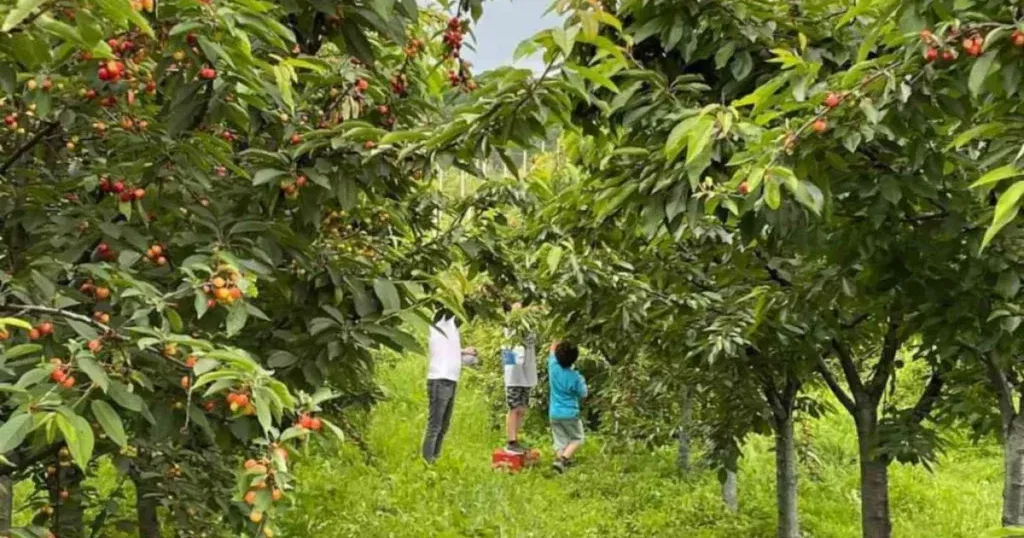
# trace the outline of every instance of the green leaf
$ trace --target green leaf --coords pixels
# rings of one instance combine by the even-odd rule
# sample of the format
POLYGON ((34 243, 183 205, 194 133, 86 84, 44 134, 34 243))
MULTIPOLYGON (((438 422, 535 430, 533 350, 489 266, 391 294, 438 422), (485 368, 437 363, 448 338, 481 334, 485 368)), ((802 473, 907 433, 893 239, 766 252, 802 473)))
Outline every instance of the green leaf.
POLYGON ((7 15, 2 26, 0 26, 0 32, 8 32, 14 28, 30 15, 36 9, 43 4, 46 0, 18 0, 16 5, 7 15))
POLYGON ((996 62, 998 51, 992 50, 986 53, 975 61, 972 66, 969 76, 968 83, 968 87, 973 96, 977 96, 983 86, 985 80, 989 74, 999 70, 999 68, 996 62))
POLYGON ((102 400, 93 400, 91 404, 91 409, 93 414, 109 438, 121 447, 127 446, 127 438, 121 418, 113 408, 106 402, 102 400))
POLYGON ((4 358, 10 360, 41 352, 43 348, 41 345, 24 343, 13 346, 4 350, 3 355, 4 358))
POLYGON ((989 171, 976 181, 970 185, 971 189, 995 183, 1007 178, 1014 177, 1024 174, 1024 171, 1013 164, 1009 164, 989 171))
POLYGON ((94 444, 94 438, 91 426, 87 420, 67 408, 60 408, 55 420, 63 436, 74 461, 83 470, 87 468, 93 452, 94 444))
POLYGON ((252 402, 256 409, 257 418, 264 432, 269 432, 273 426, 270 408, 270 401, 271 395, 269 390, 264 387, 257 387, 253 393, 252 402))
POLYGON ((1020 199, 1024 192, 1024 181, 1018 181, 1004 192, 999 198, 995 211, 992 224, 986 232, 981 247, 982 251, 986 247, 999 231, 1013 220, 1017 214, 1020 204, 1020 199))
POLYGON ((664 151, 666 159, 670 162, 675 160, 686 146, 690 132, 701 118, 701 116, 693 116, 683 120, 672 129, 666 141, 664 151))
POLYGON ((56 292, 55 284, 49 279, 37 271, 32 269, 31 274, 32 280, 41 293, 43 298, 48 302, 52 300, 56 292))
POLYGON ((955 138, 946 149, 959 148, 968 143, 976 139, 981 139, 990 138, 1002 133, 1006 128, 1004 124, 1000 123, 988 123, 976 126, 962 133, 955 138))
POLYGON ((86 357, 82 357, 77 360, 78 367, 104 392, 108 392, 110 380, 103 368, 95 361, 86 357))
POLYGON ((32 415, 28 413, 23 413, 12 417, 0 427, 0 455, 4 454, 18 447, 35 427, 32 415))
POLYGON ((129 391, 127 386, 117 381, 111 381, 109 385, 109 389, 108 393, 115 402, 122 407, 131 411, 142 412, 145 403, 141 397, 134 393, 129 391))
POLYGON ((702 115, 700 119, 695 126, 688 134, 686 165, 690 165, 694 160, 704 152, 711 140, 715 132, 715 118, 710 115, 702 115))
POLYGON ((236 303, 230 307, 226 322, 226 334, 230 337, 239 333, 246 324, 248 317, 248 312, 243 303, 236 303))
POLYGON ((619 89, 611 79, 607 75, 595 68, 585 67, 569 63, 567 63, 565 68, 576 73, 593 83, 605 88, 615 93, 619 93, 619 89))
POLYGON ((273 72, 279 93, 283 102, 288 106, 290 110, 294 110, 294 100, 292 92, 292 79, 294 72, 287 66, 283 64, 278 64, 272 67, 273 72))
POLYGON ((385 313, 389 313, 397 311, 401 309, 401 304, 397 289, 391 281, 384 279, 376 279, 373 284, 374 290, 382 305, 385 313))
POLYGON ((267 360, 267 365, 272 368, 281 368, 289 366, 298 361, 298 358, 290 352, 282 350, 279 350, 271 353, 267 360))
POLYGON ((195 296, 194 303, 194 308, 196 312, 198 318, 200 319, 204 316, 208 309, 208 297, 204 294, 197 291, 195 296))
POLYGON ((268 183, 278 177, 283 176, 289 173, 286 171, 274 169, 261 169, 253 176, 252 185, 256 186, 268 183))
POLYGON ((99 334, 95 327, 84 322, 72 319, 68 319, 67 322, 70 327, 81 337, 85 339, 90 340, 98 338, 99 334))
POLYGON ((766 204, 773 210, 777 210, 781 204, 781 195, 779 182, 773 179, 765 182, 764 197, 766 204))

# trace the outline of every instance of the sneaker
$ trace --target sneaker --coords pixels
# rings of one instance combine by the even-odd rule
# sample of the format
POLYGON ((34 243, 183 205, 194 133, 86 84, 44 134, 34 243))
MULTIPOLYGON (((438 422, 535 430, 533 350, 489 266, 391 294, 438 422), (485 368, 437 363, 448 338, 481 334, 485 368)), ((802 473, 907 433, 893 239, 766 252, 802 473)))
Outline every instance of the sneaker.
POLYGON ((505 452, 512 454, 525 454, 527 451, 526 447, 525 447, 516 441, 511 441, 506 445, 505 452))
POLYGON ((566 469, 566 461, 560 458, 557 458, 552 465, 553 470, 559 474, 563 473, 566 469))

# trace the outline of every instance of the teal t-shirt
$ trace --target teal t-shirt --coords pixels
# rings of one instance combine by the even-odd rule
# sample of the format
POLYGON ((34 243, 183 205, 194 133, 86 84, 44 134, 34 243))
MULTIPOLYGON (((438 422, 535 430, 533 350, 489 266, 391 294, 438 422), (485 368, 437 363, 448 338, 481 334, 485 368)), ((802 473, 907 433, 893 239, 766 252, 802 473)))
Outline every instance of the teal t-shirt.
POLYGON ((580 411, 580 402, 588 393, 584 378, 580 373, 571 368, 563 368, 557 361, 553 352, 548 359, 548 372, 550 393, 549 418, 553 420, 570 419, 578 418, 580 411))

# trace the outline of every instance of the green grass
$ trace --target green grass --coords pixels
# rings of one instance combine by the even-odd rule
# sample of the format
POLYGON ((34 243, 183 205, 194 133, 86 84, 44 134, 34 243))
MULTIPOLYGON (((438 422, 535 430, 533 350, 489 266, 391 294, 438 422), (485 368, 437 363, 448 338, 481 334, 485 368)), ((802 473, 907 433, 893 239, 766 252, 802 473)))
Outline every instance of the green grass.
MULTIPOLYGON (((757 437, 748 444, 740 475, 740 514, 726 513, 718 499, 718 483, 709 471, 682 480, 674 469, 672 448, 652 453, 611 452, 593 435, 580 452, 579 465, 564 476, 555 476, 546 465, 515 476, 490 470, 490 452, 504 439, 491 414, 492 395, 486 394, 482 374, 468 372, 460 384, 455 416, 440 462, 430 469, 417 457, 425 418, 425 364, 421 358, 409 358, 379 372, 389 397, 372 412, 365 437, 375 458, 368 464, 358 450, 349 445, 332 454, 316 454, 297 464, 301 488, 293 498, 294 505, 280 521, 283 536, 360 537, 545 537, 562 535, 583 537, 666 536, 713 538, 765 537, 774 535, 774 459, 770 439, 757 437)), ((891 496, 896 538, 977 538, 996 526, 1000 515, 1001 459, 998 447, 957 444, 951 448, 933 474, 919 467, 894 465, 891 470, 891 496)), ((802 522, 807 537, 852 538, 859 536, 858 485, 854 434, 848 417, 837 414, 809 423, 817 465, 801 468, 800 507, 802 522)), ((551 455, 548 438, 534 437, 549 463, 551 455)))

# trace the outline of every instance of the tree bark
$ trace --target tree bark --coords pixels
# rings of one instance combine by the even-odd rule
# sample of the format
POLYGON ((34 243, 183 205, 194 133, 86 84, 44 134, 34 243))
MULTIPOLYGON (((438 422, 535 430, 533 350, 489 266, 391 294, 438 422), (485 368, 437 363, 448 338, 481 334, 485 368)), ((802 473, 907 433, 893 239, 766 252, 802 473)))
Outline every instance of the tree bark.
POLYGON ((161 538, 159 515, 157 511, 158 507, 159 492, 158 485, 153 479, 146 479, 141 477, 140 473, 133 471, 130 476, 135 486, 136 494, 136 504, 139 534, 139 538, 161 538))
POLYGON ((1016 414, 1008 423, 1004 437, 1004 475, 1003 498, 1002 525, 1008 527, 1024 527, 1024 415, 1016 414))
POLYGON ((776 462, 776 486, 778 527, 777 534, 778 538, 800 538, 797 503, 797 458, 795 445, 793 417, 791 412, 784 418, 774 417, 775 448, 776 462))
POLYGON ((0 475, 0 536, 6 536, 10 531, 12 523, 13 507, 13 480, 9 475, 5 474, 0 475))
POLYGON ((738 512, 738 492, 737 475, 734 470, 729 469, 725 471, 725 476, 722 482, 721 492, 723 502, 728 510, 734 513, 738 512))
POLYGON ((678 438, 677 463, 679 469, 683 474, 687 474, 692 470, 691 459, 691 439, 690 430, 692 415, 692 397, 688 388, 684 388, 682 396, 682 407, 678 438))
POLYGON ((84 538, 86 534, 84 520, 84 502, 81 484, 85 476, 75 465, 60 467, 56 480, 49 482, 49 496, 50 502, 54 509, 51 528, 52 532, 60 538, 84 538), (66 491, 66 495, 61 494, 66 491))
POLYGON ((874 409, 865 410, 861 409, 856 419, 860 465, 862 532, 863 538, 891 538, 891 525, 888 494, 888 462, 877 454, 877 414, 874 409))

